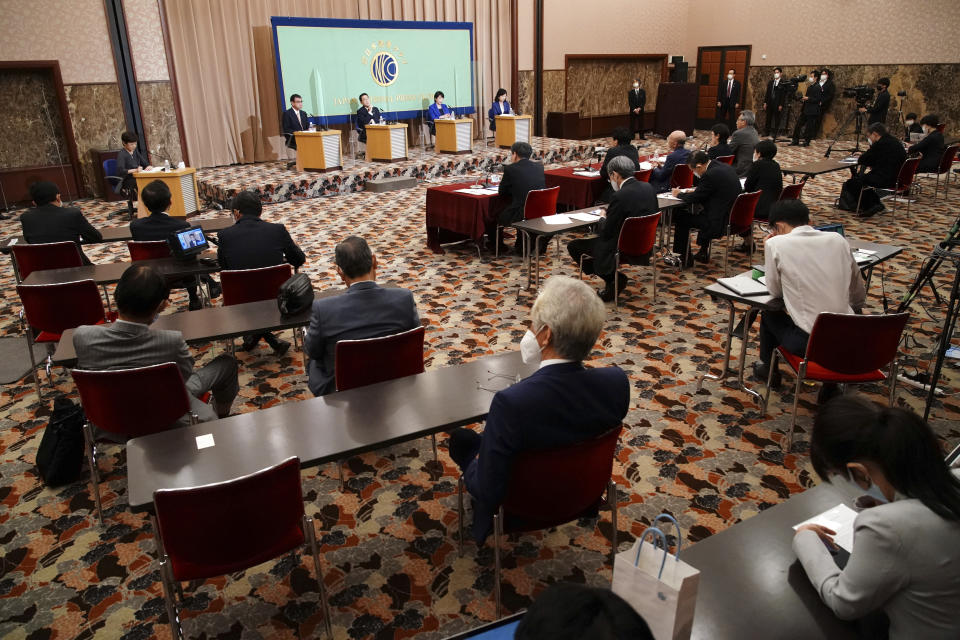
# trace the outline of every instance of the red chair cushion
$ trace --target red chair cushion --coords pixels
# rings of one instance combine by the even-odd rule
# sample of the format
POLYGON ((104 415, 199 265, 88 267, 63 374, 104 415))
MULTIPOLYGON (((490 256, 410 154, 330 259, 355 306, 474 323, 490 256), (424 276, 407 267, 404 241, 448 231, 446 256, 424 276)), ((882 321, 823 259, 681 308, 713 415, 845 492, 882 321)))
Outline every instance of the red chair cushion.
MULTIPOLYGON (((831 371, 811 361, 807 367, 805 379, 814 381, 838 383, 863 383, 881 381, 886 379, 886 375, 881 370, 874 370, 864 374, 849 375, 831 371)), ((795 372, 799 371, 803 358, 789 352, 782 347, 778 347, 780 354, 792 368, 795 372)))

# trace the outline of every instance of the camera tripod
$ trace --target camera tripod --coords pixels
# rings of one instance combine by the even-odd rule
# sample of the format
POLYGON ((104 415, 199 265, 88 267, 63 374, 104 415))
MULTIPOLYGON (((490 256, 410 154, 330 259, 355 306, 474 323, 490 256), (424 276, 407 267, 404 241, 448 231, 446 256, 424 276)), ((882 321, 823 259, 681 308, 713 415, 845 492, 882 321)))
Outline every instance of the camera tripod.
POLYGON ((784 110, 779 116, 776 129, 774 133, 774 142, 788 142, 792 141, 790 124, 793 108, 797 101, 793 96, 785 98, 784 110))
POLYGON ((837 127, 834 131, 833 139, 825 152, 825 157, 829 158, 834 146, 845 133, 850 126, 851 122, 855 122, 854 127, 855 147, 847 149, 838 149, 838 151, 844 151, 852 153, 861 152, 860 140, 863 135, 863 127, 865 114, 860 111, 861 104, 856 102, 856 106, 853 112, 847 116, 843 123, 837 127))

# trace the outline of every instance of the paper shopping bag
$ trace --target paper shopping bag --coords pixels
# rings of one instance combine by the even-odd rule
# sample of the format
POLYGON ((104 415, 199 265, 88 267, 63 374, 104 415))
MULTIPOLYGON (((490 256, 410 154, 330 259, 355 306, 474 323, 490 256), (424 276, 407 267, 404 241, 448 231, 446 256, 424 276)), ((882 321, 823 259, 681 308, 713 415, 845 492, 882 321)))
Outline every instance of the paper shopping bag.
MULTIPOLYGON (((630 604, 644 619, 650 628, 656 640, 688 640, 691 634, 699 580, 699 571, 679 559, 680 543, 679 526, 677 540, 677 553, 672 556, 668 554, 665 536, 659 528, 652 526, 647 529, 630 550, 616 554, 613 576, 612 590, 630 604), (654 542, 644 545, 644 540, 649 534, 662 542, 663 549, 659 549, 654 542)), ((663 516, 677 524, 670 515, 662 514, 653 521, 655 525, 663 516)))

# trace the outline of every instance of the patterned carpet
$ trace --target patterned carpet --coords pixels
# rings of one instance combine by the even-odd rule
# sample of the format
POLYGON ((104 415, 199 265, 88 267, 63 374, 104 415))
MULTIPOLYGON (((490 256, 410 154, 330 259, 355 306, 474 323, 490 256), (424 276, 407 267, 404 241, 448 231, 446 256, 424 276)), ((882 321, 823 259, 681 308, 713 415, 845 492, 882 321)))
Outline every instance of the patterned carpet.
MULTIPOLYGON (((807 432, 799 432, 793 453, 782 451, 793 392, 774 392, 766 417, 747 394, 709 383, 697 392, 697 378, 722 360, 727 311, 700 292, 720 271, 718 259, 683 273, 661 272, 658 303, 652 303, 648 274, 637 268, 618 312, 610 304, 606 328, 589 361, 594 366, 618 365, 627 370, 633 387, 632 404, 613 470, 620 489, 619 533, 624 549, 658 512, 672 512, 693 541, 702 539, 816 484, 806 453, 807 432)), ((51 393, 39 404, 29 377, 0 391, 0 558, 0 637, 12 639, 169 638, 149 522, 126 509, 126 469, 123 448, 111 448, 100 460, 107 524, 96 526, 87 482, 50 490, 35 475, 34 456, 51 408, 51 393)), ((467 546, 463 559, 456 555, 456 470, 441 440, 442 473, 433 464, 429 440, 413 441, 347 461, 347 489, 341 493, 333 466, 305 469, 302 475, 307 510, 316 520, 336 639, 439 638, 493 620, 491 547, 467 546)), ((520 291, 519 258, 482 259, 467 245, 436 256, 426 248, 423 224, 424 186, 390 194, 355 193, 321 199, 293 200, 265 207, 265 219, 285 222, 308 255, 307 269, 317 289, 338 286, 331 260, 334 243, 351 233, 367 236, 380 261, 380 277, 412 288, 427 326, 427 367, 432 369, 518 348, 533 297, 520 291)), ((192 638, 311 638, 323 634, 312 567, 301 554, 208 582, 188 585, 185 631, 192 638)), ((932 199, 932 181, 907 214, 904 208, 865 221, 830 208, 845 175, 838 172, 811 180, 804 194, 819 223, 842 220, 851 236, 907 248, 873 277, 867 312, 881 313, 883 291, 893 302, 906 290, 923 261, 957 215, 957 197, 932 199)), ((512 539, 504 559, 505 611, 520 610, 549 583, 561 580, 608 585, 612 574, 605 561, 611 524, 605 511, 598 530, 590 520, 512 539)), ((236 413, 309 398, 299 353, 279 359, 263 344, 254 353, 241 353, 241 390, 236 413)), ((915 305, 904 348, 909 370, 926 368, 943 313, 927 290, 915 305)), ((960 379, 953 361, 945 370, 946 396, 933 407, 933 425, 951 446, 960 439, 960 379)), ((0 322, 2 334, 19 335, 12 271, 5 263, 0 276, 6 291, 0 322)), ((96 225, 120 224, 118 205, 86 200, 80 204, 96 225)), ((823 157, 824 142, 807 148, 781 148, 780 164, 823 157)), ((96 263, 127 259, 123 244, 91 246, 87 252, 96 263)), ((576 274, 574 264, 551 248, 543 265, 546 273, 576 274)), ((800 427, 808 430, 815 407, 816 388, 808 388, 799 400, 800 427)), ((922 411, 922 392, 900 386, 897 403, 922 411)), ((76 397, 69 376, 58 370, 54 380, 60 392, 76 397)), ((221 343, 195 349, 200 364, 224 350, 221 343)), ((170 312, 186 309, 186 295, 176 292, 170 312)), ((16 221, 0 221, 3 236, 19 231, 16 221)), ((859 390, 881 400, 884 390, 875 385, 859 390)), ((734 253, 734 265, 746 269, 746 254, 734 253)), ((755 325, 748 360, 756 358, 755 325)), ((942 293, 952 272, 937 278, 942 293)))

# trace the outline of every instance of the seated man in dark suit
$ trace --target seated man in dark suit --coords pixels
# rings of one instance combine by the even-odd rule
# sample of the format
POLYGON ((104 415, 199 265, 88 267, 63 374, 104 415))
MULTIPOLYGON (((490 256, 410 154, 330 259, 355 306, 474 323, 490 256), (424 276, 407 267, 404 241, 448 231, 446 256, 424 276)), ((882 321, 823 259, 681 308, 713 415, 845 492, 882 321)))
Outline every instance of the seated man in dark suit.
POLYGON ((296 151, 297 147, 296 139, 294 134, 298 131, 308 131, 310 124, 307 115, 302 109, 302 97, 298 94, 291 94, 290 99, 291 107, 283 112, 282 119, 282 128, 286 146, 296 151))
MULTIPOLYGON (((236 222, 233 226, 224 229, 218 233, 218 262, 223 270, 255 269, 287 263, 296 268, 305 263, 305 254, 296 244, 283 224, 270 223, 261 219, 262 205, 259 196, 251 191, 242 191, 233 198, 230 205, 236 222)), ((279 339, 269 332, 244 336, 243 349, 248 351, 254 349, 262 337, 269 344, 278 356, 283 356, 290 347, 290 343, 279 339)))
POLYGON ((310 359, 308 365, 308 387, 316 397, 335 392, 335 346, 341 340, 381 337, 406 331, 421 325, 412 292, 405 289, 380 287, 375 283, 377 262, 365 239, 352 235, 335 247, 335 260, 337 272, 348 288, 344 294, 316 300, 313 304, 310 324, 304 339, 304 350, 310 359))
POLYGON ((717 159, 718 157, 734 155, 733 151, 729 145, 728 140, 730 133, 729 127, 723 123, 718 123, 711 127, 711 145, 706 151, 711 160, 717 159))
POLYGON ((357 112, 357 122, 356 126, 358 133, 359 142, 366 143, 366 131, 365 129, 368 124, 379 122, 382 118, 380 110, 376 107, 372 107, 368 93, 362 93, 359 97, 362 105, 357 112))
MULTIPOLYGON (((183 218, 175 218, 166 213, 171 204, 172 197, 168 186, 159 179, 145 185, 140 197, 144 205, 150 212, 149 216, 135 219, 129 224, 133 241, 168 241, 172 233, 192 226, 183 218)), ((189 310, 197 310, 203 307, 199 297, 196 278, 191 277, 175 282, 172 286, 185 288, 189 296, 189 310)), ((216 298, 220 293, 220 285, 208 276, 202 276, 201 280, 209 284, 211 297, 216 298)))
MULTIPOLYGON (((174 361, 179 367, 187 390, 190 396, 191 410, 202 422, 228 416, 238 390, 237 362, 231 355, 221 354, 200 369, 194 369, 194 360, 180 332, 168 330, 154 330, 149 326, 167 305, 168 289, 162 276, 150 267, 136 264, 126 269, 117 285, 114 296, 120 318, 115 323, 79 327, 74 330, 73 339, 78 361, 77 368, 91 370, 116 370, 142 367, 174 361), (212 407, 198 399, 208 392, 212 392, 212 407)), ((189 416, 185 416, 172 427, 189 425, 189 416)))
POLYGON ((901 142, 889 134, 883 123, 873 123, 867 127, 867 138, 873 144, 859 156, 857 166, 851 166, 852 177, 843 184, 838 205, 841 209, 853 211, 857 209, 858 198, 860 203, 859 216, 869 217, 885 210, 876 189, 895 189, 900 170, 907 156, 906 152, 901 142), (862 187, 874 187, 865 191, 861 192, 862 187), (867 167, 871 171, 864 172, 867 167))
POLYGON ((686 164, 690 154, 690 150, 685 148, 686 135, 682 130, 677 130, 668 135, 667 142, 668 154, 664 163, 653 170, 649 179, 649 183, 657 194, 670 190, 670 182, 674 167, 679 164, 686 164))
MULTIPOLYGON (((609 180, 608 166, 611 160, 621 156, 626 157, 633 162, 634 171, 640 170, 639 155, 636 147, 631 144, 632 137, 630 131, 624 127, 616 127, 612 133, 612 138, 616 145, 610 147, 605 155, 603 164, 600 170, 600 176, 605 180, 609 180)), ((612 188, 608 187, 600 196, 600 201, 609 203, 614 193, 612 188)))
POLYGON ((615 259, 621 228, 627 218, 655 213, 658 209, 657 197, 650 185, 635 179, 634 161, 624 155, 614 158, 608 165, 610 181, 613 186, 613 196, 601 222, 598 237, 577 239, 568 243, 568 251, 575 262, 579 264, 581 256, 585 255, 593 259, 585 259, 583 263, 584 273, 589 274, 595 273, 603 278, 606 286, 599 296, 606 302, 614 300, 615 291, 622 291, 625 287, 628 279, 621 273, 615 273, 615 259), (619 285, 614 287, 614 274, 619 279, 619 285))
MULTIPOLYGON (((532 190, 545 188, 544 168, 541 163, 530 160, 532 153, 532 147, 527 142, 515 142, 511 147, 511 163, 504 165, 503 177, 498 188, 500 196, 511 198, 511 203, 501 213, 499 217, 499 224, 505 226, 523 220, 524 210, 527 194, 532 190)), ((514 248, 518 251, 521 247, 519 233, 514 248)), ((495 233, 489 232, 490 238, 494 237, 495 233)))
POLYGON ((939 116, 929 114, 920 119, 921 130, 925 135, 920 141, 907 148, 907 155, 919 154, 922 156, 917 168, 917 173, 933 173, 938 171, 941 160, 946 147, 943 134, 936 129, 939 122, 939 116))
POLYGON ((38 244, 69 241, 75 242, 84 264, 92 264, 80 247, 81 239, 87 242, 98 242, 102 240, 102 234, 90 224, 78 207, 63 207, 58 185, 48 181, 39 181, 30 185, 30 193, 34 207, 24 212, 20 218, 24 238, 30 244, 38 244))
POLYGON ((529 329, 521 341, 520 350, 525 363, 541 362, 539 369, 527 378, 494 394, 482 437, 470 429, 457 429, 450 433, 449 454, 463 472, 467 490, 474 499, 472 535, 481 544, 491 531, 492 519, 506 495, 514 458, 523 451, 553 448, 588 440, 603 434, 621 423, 629 408, 630 386, 626 373, 617 367, 585 368, 581 362, 589 355, 602 329, 606 313, 603 303, 586 283, 566 276, 553 276, 547 280, 532 308, 529 329))
POLYGON ((917 114, 911 112, 906 115, 904 121, 905 130, 904 131, 904 141, 911 142, 911 135, 916 133, 923 134, 923 129, 919 122, 917 114))
POLYGON ((741 189, 740 182, 733 167, 721 162, 711 160, 705 152, 698 151, 690 155, 688 164, 699 179, 697 186, 692 192, 681 193, 679 189, 673 189, 672 194, 692 206, 699 206, 699 211, 677 209, 674 215, 675 230, 673 251, 681 257, 685 268, 692 266, 694 260, 704 263, 709 263, 709 245, 711 240, 723 236, 724 226, 732 206, 741 189), (686 258, 689 241, 690 228, 699 228, 698 241, 700 248, 697 254, 686 258))
POLYGON ((758 190, 762 192, 755 210, 754 217, 758 219, 766 220, 771 205, 778 200, 783 187, 781 170, 779 164, 773 159, 777 152, 777 145, 771 140, 762 140, 755 146, 754 161, 748 171, 744 185, 744 192, 751 193, 758 190))

